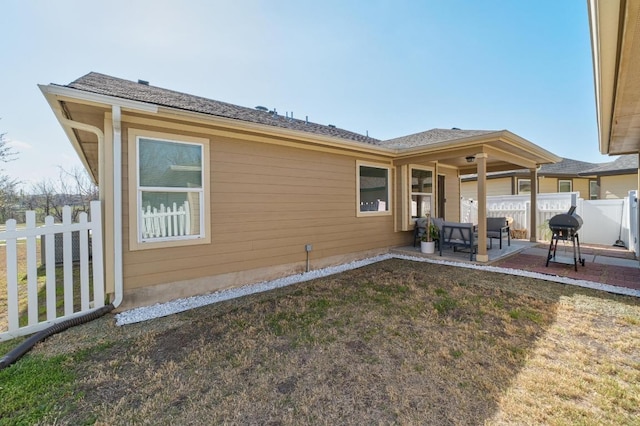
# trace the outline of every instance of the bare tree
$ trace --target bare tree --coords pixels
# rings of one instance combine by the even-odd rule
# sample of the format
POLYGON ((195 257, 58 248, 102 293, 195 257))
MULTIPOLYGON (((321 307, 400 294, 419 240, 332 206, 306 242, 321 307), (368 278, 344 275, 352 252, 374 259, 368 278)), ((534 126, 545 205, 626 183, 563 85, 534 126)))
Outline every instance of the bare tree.
MULTIPOLYGON (((4 222, 9 219, 14 217, 16 213, 17 201, 16 187, 18 182, 8 175, 4 173, 4 169, 0 169, 0 221, 4 222)), ((5 133, 0 133, 0 162, 5 163, 16 159, 17 154, 9 144, 5 133)))
POLYGON ((98 188, 91 180, 86 172, 82 169, 76 167, 69 170, 59 167, 59 180, 44 179, 33 185, 31 190, 32 194, 30 203, 40 209, 42 213, 42 219, 47 216, 53 216, 57 221, 62 221, 62 216, 63 208, 66 204, 72 207, 72 219, 76 222, 79 212, 89 212, 90 202, 98 199, 99 194, 98 188))
POLYGON ((57 190, 56 185, 51 179, 43 179, 32 186, 29 203, 32 209, 38 208, 42 217, 38 217, 38 221, 43 221, 45 216, 53 216, 59 220, 62 220, 62 211, 61 206, 56 207, 56 196, 57 190))
POLYGON ((60 194, 65 194, 69 197, 66 201, 70 203, 74 206, 74 214, 76 217, 79 212, 89 212, 90 202, 99 199, 99 191, 98 186, 94 184, 89 175, 83 168, 75 167, 69 170, 59 167, 60 181, 60 194))

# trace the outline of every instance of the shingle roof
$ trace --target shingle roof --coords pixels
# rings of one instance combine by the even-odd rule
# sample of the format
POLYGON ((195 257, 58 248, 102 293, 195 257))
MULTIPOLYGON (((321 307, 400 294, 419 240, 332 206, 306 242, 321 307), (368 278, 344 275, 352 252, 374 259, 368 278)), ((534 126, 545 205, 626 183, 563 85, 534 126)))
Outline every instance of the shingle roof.
POLYGON ((542 165, 538 173, 540 175, 576 175, 598 166, 598 163, 591 163, 567 158, 563 158, 559 163, 547 164, 542 165))
POLYGON ((614 161, 601 164, 591 169, 585 171, 580 174, 623 174, 631 172, 632 173, 637 172, 638 168, 638 154, 629 154, 627 155, 623 155, 615 159, 614 161))
POLYGON ((448 129, 436 129, 438 128, 410 135, 387 140, 378 142, 381 145, 390 148, 405 148, 421 146, 452 140, 460 139, 468 137, 496 132, 491 130, 476 130, 448 129))
POLYGON ((254 123, 294 130, 343 139, 374 144, 379 143, 377 139, 339 128, 286 117, 266 111, 244 107, 170 90, 118 78, 98 73, 92 72, 67 85, 67 87, 88 92, 125 99, 132 100, 173 108, 254 123))
MULTIPOLYGON (((580 161, 566 158, 562 158, 561 162, 549 164, 543 164, 538 171, 538 176, 565 176, 590 175, 595 173, 586 173, 598 165, 599 164, 580 161)), ((529 175, 529 169, 515 169, 513 170, 487 173, 487 177, 504 176, 508 176, 524 174, 529 175)), ((473 180, 477 178, 477 174, 461 175, 462 180, 473 180)))

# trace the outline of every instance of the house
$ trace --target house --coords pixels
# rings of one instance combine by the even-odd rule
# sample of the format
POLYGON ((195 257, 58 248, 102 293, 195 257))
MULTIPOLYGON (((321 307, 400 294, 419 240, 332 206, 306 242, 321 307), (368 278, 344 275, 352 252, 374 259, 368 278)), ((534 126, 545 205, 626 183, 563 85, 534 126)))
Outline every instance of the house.
MULTIPOLYGON (((622 155, 613 161, 604 163, 592 163, 564 158, 558 163, 542 165, 538 173, 538 193, 578 192, 580 198, 593 200, 598 199, 606 199, 623 198, 627 196, 629 191, 636 189, 637 185, 638 162, 637 155, 622 155)), ((526 168, 508 171, 491 173, 487 174, 487 195, 518 195, 530 193, 530 180, 526 168)), ((467 199, 477 199, 477 174, 461 175, 461 197, 467 199)))
POLYGON ((628 196, 629 191, 638 188, 638 155, 634 154, 628 154, 617 157, 614 161, 601 164, 578 175, 583 176, 588 175, 590 179, 595 179, 598 197, 597 195, 597 199, 620 199, 628 196))
MULTIPOLYGON (((538 193, 579 192, 581 198, 594 199, 598 197, 598 183, 596 175, 588 172, 592 169, 599 166, 598 164, 580 161, 566 158, 562 158, 560 162, 542 165, 538 172, 538 193)), ((524 169, 511 170, 487 174, 487 195, 516 195, 529 194, 531 190, 531 183, 528 170, 524 169)), ((461 196, 466 199, 477 199, 477 174, 461 175, 461 196)))
MULTIPOLYGON (((40 88, 87 170, 98 184, 104 212, 105 282, 116 306, 131 307, 205 293, 305 271, 308 259, 313 269, 379 254, 411 242, 414 218, 427 212, 455 221, 459 220, 460 174, 478 173, 479 194, 483 194, 487 172, 526 167, 534 179, 539 165, 560 161, 555 155, 508 131, 433 130, 388 141, 382 141, 333 126, 290 117, 264 107, 247 108, 152 86, 146 81, 134 82, 92 72, 67 85, 48 84, 40 88)), ((480 208, 478 261, 487 261, 485 211, 480 208)))

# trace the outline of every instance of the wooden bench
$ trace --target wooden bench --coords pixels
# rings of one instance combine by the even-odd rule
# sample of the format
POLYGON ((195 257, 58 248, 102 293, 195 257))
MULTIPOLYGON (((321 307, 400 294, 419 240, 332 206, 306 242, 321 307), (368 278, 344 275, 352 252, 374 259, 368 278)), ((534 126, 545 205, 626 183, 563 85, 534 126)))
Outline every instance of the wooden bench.
POLYGON ((442 226, 440 234, 440 241, 439 248, 440 256, 442 256, 442 251, 444 247, 453 247, 454 252, 461 248, 468 249, 470 253, 470 260, 473 261, 473 257, 477 252, 477 235, 475 231, 473 223, 465 223, 449 222, 445 221, 442 226))

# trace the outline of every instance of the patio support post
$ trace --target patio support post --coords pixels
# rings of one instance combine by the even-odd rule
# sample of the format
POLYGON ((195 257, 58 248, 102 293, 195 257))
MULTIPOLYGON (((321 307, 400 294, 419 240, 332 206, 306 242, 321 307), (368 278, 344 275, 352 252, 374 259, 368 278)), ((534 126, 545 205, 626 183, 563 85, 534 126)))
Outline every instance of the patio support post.
POLYGON ((487 245, 486 247, 487 238, 486 227, 487 223, 486 216, 487 209, 486 172, 486 163, 488 155, 485 153, 480 153, 475 156, 477 161, 478 189, 478 251, 476 255, 476 260, 479 262, 488 262, 487 245))
POLYGON ((530 171, 530 213, 529 211, 530 219, 530 242, 537 242, 537 193, 538 191, 537 168, 531 168, 530 171))

